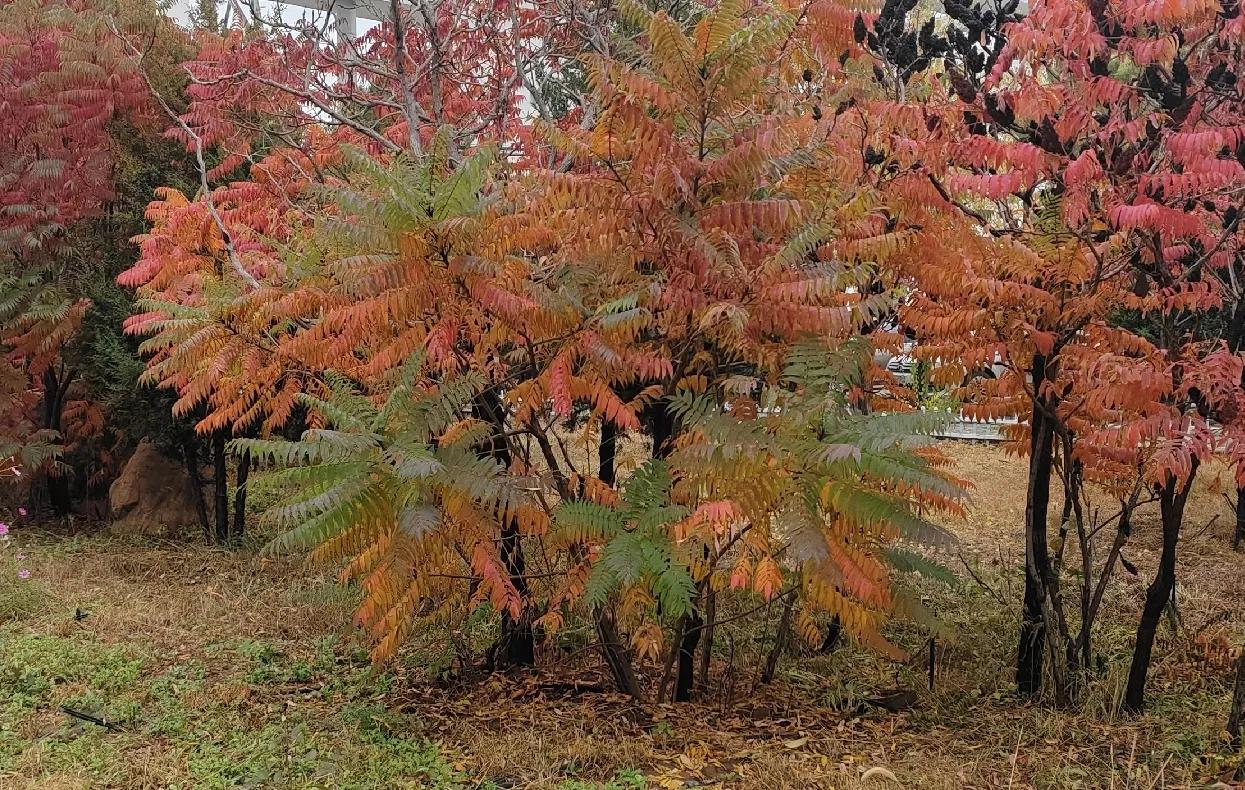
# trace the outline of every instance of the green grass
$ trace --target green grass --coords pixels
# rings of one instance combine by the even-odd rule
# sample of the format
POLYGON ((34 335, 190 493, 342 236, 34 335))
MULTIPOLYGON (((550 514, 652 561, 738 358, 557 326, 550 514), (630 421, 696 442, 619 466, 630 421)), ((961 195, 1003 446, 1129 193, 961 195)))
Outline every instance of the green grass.
POLYGON ((20 579, 17 574, 20 565, 10 556, 5 556, 3 547, 0 547, 0 626, 12 622, 26 620, 37 615, 45 610, 49 598, 43 583, 37 579, 20 579))
POLYGON ((448 788, 466 786, 435 746, 418 736, 418 723, 371 700, 387 689, 386 677, 339 659, 328 641, 319 642, 310 656, 288 657, 271 644, 248 640, 206 652, 211 668, 196 659, 175 663, 128 648, 102 645, 80 634, 67 637, 20 633, 11 628, 0 630, 0 786, 8 786, 5 776, 28 780, 78 778, 91 787, 128 787, 145 780, 169 787, 221 788, 234 787, 448 788), (116 732, 63 715, 61 705, 115 722, 124 729, 116 732), (163 758, 153 765, 141 765, 129 756, 152 744, 160 745, 163 758))
POLYGON ((559 785, 559 790, 641 790, 648 787, 648 782, 642 774, 634 771, 621 771, 606 783, 592 783, 575 780, 568 780, 559 785))
MULTIPOLYGON (((0 632, 0 787, 52 779, 85 787, 132 787, 141 783, 173 788, 417 788, 426 789, 482 787, 454 769, 438 747, 422 736, 418 717, 387 709, 382 698, 393 689, 393 676, 373 669, 327 636, 288 654, 276 644, 250 639, 210 646, 199 657, 163 656, 128 645, 105 645, 80 632, 65 636, 24 633, 11 626, 0 632), (108 720, 123 729, 114 731, 70 717, 59 710, 64 706, 108 720), (154 745, 160 747, 157 759, 143 762, 142 754, 154 745)), ((633 790, 647 786, 641 774, 623 771, 602 785, 571 779, 559 786, 565 790, 633 790)))

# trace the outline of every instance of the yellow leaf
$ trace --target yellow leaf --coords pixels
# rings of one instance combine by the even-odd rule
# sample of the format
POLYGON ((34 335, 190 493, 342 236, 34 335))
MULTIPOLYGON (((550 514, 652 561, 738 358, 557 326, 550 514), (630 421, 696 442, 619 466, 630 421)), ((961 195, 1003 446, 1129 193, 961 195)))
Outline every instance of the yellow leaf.
POLYGON ((766 556, 758 563, 753 582, 754 590, 766 600, 772 599, 782 586, 782 576, 781 571, 772 557, 766 556))

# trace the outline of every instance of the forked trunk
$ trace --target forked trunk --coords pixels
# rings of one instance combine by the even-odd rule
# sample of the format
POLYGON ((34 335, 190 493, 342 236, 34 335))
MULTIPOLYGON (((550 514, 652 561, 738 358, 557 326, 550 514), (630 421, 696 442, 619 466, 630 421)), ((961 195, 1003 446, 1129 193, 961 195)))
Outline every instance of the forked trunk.
POLYGON ((1123 547, 1131 535, 1131 513, 1136 504, 1136 495, 1122 502, 1115 537, 1096 582, 1086 610, 1083 617, 1076 643, 1079 647, 1080 663, 1080 676, 1077 681, 1083 681, 1085 673, 1090 672, 1093 657, 1092 644, 1093 629, 1106 589, 1121 555, 1123 547))

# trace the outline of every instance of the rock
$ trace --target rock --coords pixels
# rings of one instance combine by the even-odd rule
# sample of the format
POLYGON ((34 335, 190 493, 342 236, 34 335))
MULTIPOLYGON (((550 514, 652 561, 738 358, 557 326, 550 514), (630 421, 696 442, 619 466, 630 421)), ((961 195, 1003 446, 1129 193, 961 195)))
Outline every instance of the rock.
POLYGON ((144 440, 138 446, 109 490, 109 502, 113 517, 110 529, 114 534, 163 536, 185 528, 200 529, 192 484, 183 464, 161 454, 151 441, 144 440))

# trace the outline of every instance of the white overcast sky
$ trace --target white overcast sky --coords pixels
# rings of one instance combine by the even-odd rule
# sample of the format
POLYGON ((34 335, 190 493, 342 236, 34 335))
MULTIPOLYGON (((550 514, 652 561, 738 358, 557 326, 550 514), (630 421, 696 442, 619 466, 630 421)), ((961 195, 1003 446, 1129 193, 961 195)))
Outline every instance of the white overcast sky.
MULTIPOLYGON (((258 0, 259 7, 264 15, 270 15, 276 8, 281 7, 283 21, 292 23, 302 19, 314 20, 320 17, 320 12, 292 5, 288 2, 279 4, 273 0, 258 0)), ((191 9, 195 6, 195 0, 173 0, 169 13, 175 20, 184 25, 188 24, 191 9)), ((360 18, 356 34, 363 34, 376 23, 360 18)), ((217 2, 218 14, 225 15, 226 2, 217 2)), ((249 11, 249 0, 241 0, 240 4, 249 11)))

